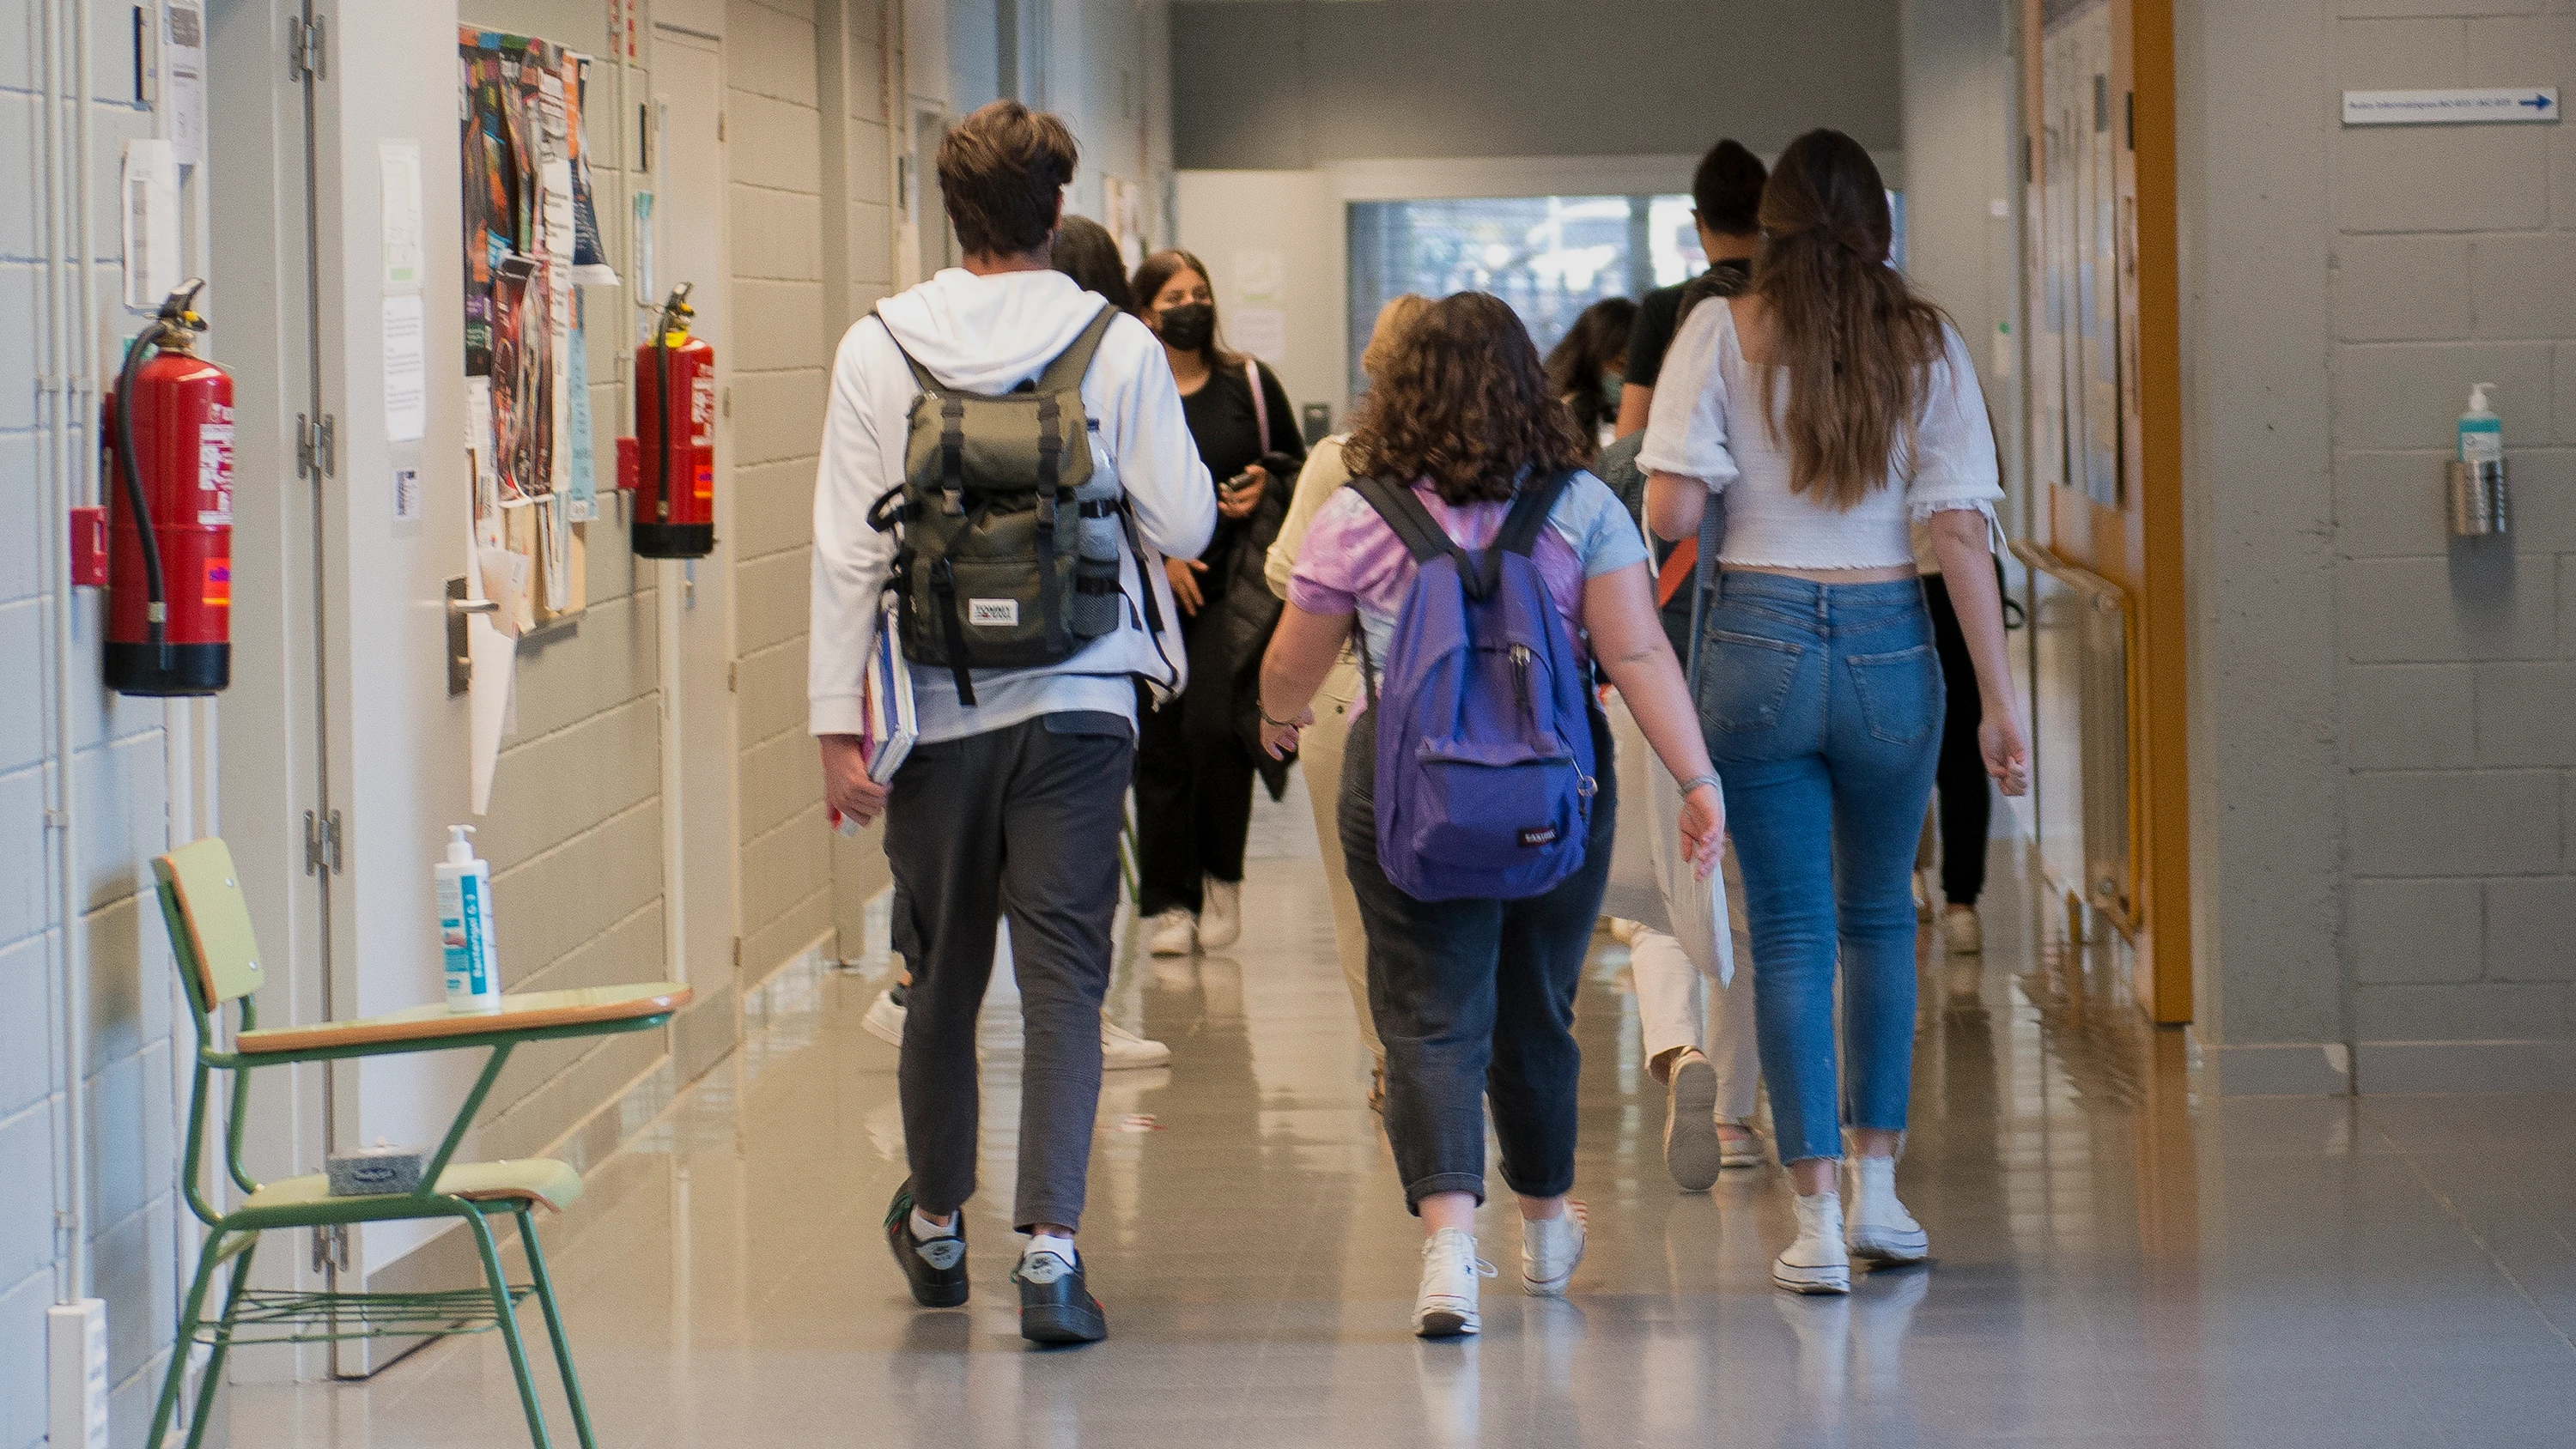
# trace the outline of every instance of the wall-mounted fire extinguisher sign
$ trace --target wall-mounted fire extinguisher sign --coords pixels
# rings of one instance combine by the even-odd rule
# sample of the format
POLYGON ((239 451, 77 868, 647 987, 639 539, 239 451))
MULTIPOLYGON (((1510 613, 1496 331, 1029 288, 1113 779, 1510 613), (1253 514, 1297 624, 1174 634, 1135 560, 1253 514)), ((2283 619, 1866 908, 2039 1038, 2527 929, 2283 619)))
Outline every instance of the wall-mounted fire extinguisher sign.
POLYGON ((715 431, 717 408, 714 350, 707 342, 689 334, 691 284, 681 283, 668 298, 651 340, 638 347, 636 355, 638 460, 632 530, 633 553, 646 558, 688 559, 706 556, 714 548, 715 431))
POLYGON ((121 694, 145 696, 209 695, 225 689, 229 679, 229 623, 232 598, 233 380, 224 368, 195 354, 195 342, 208 325, 192 308, 204 281, 192 279, 175 291, 129 347, 115 387, 103 408, 101 435, 109 516, 108 621, 104 668, 107 685, 121 694))

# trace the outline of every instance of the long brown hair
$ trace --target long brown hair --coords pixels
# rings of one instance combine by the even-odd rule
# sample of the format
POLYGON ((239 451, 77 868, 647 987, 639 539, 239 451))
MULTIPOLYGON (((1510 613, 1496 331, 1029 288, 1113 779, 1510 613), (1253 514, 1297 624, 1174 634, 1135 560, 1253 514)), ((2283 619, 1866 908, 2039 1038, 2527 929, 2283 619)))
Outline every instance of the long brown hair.
POLYGON ((1200 351, 1203 359, 1213 371, 1241 367, 1247 359, 1222 345, 1222 313, 1215 308, 1213 274, 1195 254, 1175 247, 1150 254, 1138 268, 1131 282, 1132 311, 1150 327, 1155 298, 1174 276, 1185 271, 1194 273, 1209 283, 1214 322, 1207 345, 1200 351))
POLYGON ((1529 333, 1507 305, 1490 294, 1468 292, 1434 301, 1407 330, 1360 404, 1344 452, 1353 475, 1378 475, 1402 482, 1425 480, 1450 505, 1510 499, 1524 475, 1543 476, 1582 465, 1587 455, 1568 412, 1555 401, 1529 333))
POLYGON ((1761 404, 1775 443, 1784 439, 1792 460, 1792 488, 1840 511, 1854 507, 1908 464, 1916 443, 1916 420, 1932 364, 1943 355, 1945 317, 1913 292, 1901 272, 1888 265, 1893 225, 1881 177, 1866 149, 1843 133, 1819 128, 1791 142, 1768 177, 1759 210, 1764 237, 1754 263, 1752 291, 1764 300, 1774 326, 1772 355, 1783 366, 1762 369, 1761 404), (1790 391, 1784 420, 1775 408, 1775 388, 1784 369, 1790 391))

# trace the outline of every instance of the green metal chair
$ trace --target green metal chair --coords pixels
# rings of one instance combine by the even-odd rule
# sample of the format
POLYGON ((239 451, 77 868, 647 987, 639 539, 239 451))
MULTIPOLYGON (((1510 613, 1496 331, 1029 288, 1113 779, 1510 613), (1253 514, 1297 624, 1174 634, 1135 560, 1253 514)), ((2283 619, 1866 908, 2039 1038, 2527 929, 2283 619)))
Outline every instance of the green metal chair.
POLYGON ((198 1449, 229 1349, 236 1343, 299 1343, 383 1337, 425 1337, 501 1330, 535 1446, 552 1443, 514 1311, 531 1294, 541 1306, 579 1441, 595 1448, 560 1311, 530 1217, 538 1204, 560 1211, 582 1192, 580 1174, 563 1162, 546 1159, 469 1163, 451 1161, 512 1050, 521 1043, 652 1029, 666 1023, 691 997, 690 987, 666 982, 505 996, 498 1014, 454 1014, 437 1004, 380 1017, 303 1027, 258 1029, 253 998, 264 978, 247 906, 226 844, 210 837, 153 860, 158 894, 199 1033, 184 1168, 187 1202, 210 1230, 181 1315, 169 1369, 146 1444, 160 1446, 171 1423, 194 1345, 210 1348, 187 1445, 198 1449), (467 1047, 489 1049, 488 1059, 412 1194, 333 1197, 320 1173, 261 1184, 242 1165, 252 1068, 467 1047), (486 1280, 482 1288, 382 1294, 251 1289, 252 1256, 264 1231, 442 1217, 461 1218, 473 1236, 486 1280), (239 1197, 229 1213, 212 1208, 201 1189, 201 1160, 213 1078, 215 1070, 232 1072, 225 1159, 239 1197), (507 1281, 490 1217, 514 1217, 531 1275, 525 1286, 507 1281), (210 1321, 203 1314, 215 1274, 226 1262, 233 1265, 221 1313, 210 1321), (229 1003, 238 1003, 238 1026, 228 1051, 216 1049, 215 1019, 229 1003))

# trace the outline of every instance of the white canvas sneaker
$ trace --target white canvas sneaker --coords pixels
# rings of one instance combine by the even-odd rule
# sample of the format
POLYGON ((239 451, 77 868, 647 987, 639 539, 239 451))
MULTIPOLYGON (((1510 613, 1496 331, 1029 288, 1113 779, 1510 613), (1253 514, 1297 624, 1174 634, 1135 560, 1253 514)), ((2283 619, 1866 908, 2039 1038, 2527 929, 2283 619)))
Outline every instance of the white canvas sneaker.
POLYGON ((892 987, 880 993, 863 1016, 862 1026, 869 1034, 898 1048, 902 1045, 908 1008, 899 994, 904 988, 892 987))
POLYGON ((1153 1068, 1167 1065, 1172 1054, 1166 1044, 1127 1031, 1103 1015, 1101 1026, 1101 1039, 1104 1070, 1153 1068))
POLYGON ((1237 943, 1241 934, 1241 883, 1223 882, 1210 877, 1203 881, 1203 906, 1199 922, 1198 939, 1201 948, 1222 949, 1237 943))
POLYGON ((1945 946, 1950 954, 1960 956, 1976 956, 1982 953, 1982 931, 1980 918, 1974 909, 1952 906, 1942 912, 1941 928, 1945 946))
POLYGON ((1771 1276, 1777 1288, 1804 1294, 1846 1294, 1850 1292, 1849 1253, 1845 1243, 1842 1204, 1839 1195, 1831 1190, 1811 1196, 1801 1195, 1793 1197, 1798 1233, 1792 1244, 1775 1259, 1771 1276))
POLYGON ((1147 942, 1150 954, 1160 957, 1191 956, 1197 947, 1197 922, 1195 917, 1185 909, 1172 907, 1151 918, 1152 930, 1147 942))
POLYGON ((1479 1278, 1496 1276, 1497 1270, 1477 1256, 1476 1239, 1455 1228, 1435 1231, 1424 1243, 1422 1274, 1412 1321, 1415 1333, 1424 1339, 1475 1335, 1480 1332, 1479 1278))
POLYGON ((1855 1188, 1848 1238, 1850 1255, 1880 1264, 1897 1265, 1921 1262, 1929 1256, 1927 1232, 1899 1201, 1894 1188, 1894 1157, 1860 1157, 1854 1166, 1855 1188))
POLYGON ((1523 1221, 1523 1284, 1525 1292, 1534 1296, 1562 1297, 1585 1252, 1588 1223, 1585 1209, 1582 1203, 1568 1202, 1565 1211, 1555 1218, 1523 1221))
POLYGON ((1725 1163, 1725 1150, 1717 1131, 1716 1109, 1719 1086, 1713 1064, 1696 1048, 1684 1048, 1671 1065, 1667 1091, 1667 1118, 1663 1151, 1669 1176, 1685 1192, 1705 1192, 1714 1185, 1725 1163))

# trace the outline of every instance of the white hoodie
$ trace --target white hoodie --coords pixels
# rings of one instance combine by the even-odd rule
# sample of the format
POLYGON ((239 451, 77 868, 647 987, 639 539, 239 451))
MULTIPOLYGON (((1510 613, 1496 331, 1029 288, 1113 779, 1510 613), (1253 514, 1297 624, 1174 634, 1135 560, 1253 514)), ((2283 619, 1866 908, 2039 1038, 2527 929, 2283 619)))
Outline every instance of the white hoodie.
MULTIPOLYGON (((861 686, 896 545, 865 520, 871 505, 903 482, 911 406, 920 390, 903 358, 906 351, 946 386, 985 395, 1002 395, 1035 376, 1072 344, 1106 302, 1054 270, 984 276, 953 268, 881 303, 847 332, 836 354, 815 489, 808 726, 814 735, 861 733, 861 686)), ((1159 643, 1138 626, 1121 627, 1058 665, 1016 671, 976 670, 977 707, 963 707, 946 668, 913 667, 922 743, 972 736, 1059 711, 1100 711, 1134 719, 1134 676, 1177 689, 1185 657, 1159 556, 1196 557, 1206 546, 1217 522, 1215 488, 1186 423, 1180 396, 1159 341, 1140 321, 1120 316, 1104 335, 1080 390, 1090 424, 1096 475, 1120 481, 1150 558, 1121 557, 1122 582, 1136 619, 1144 616, 1144 588, 1153 588, 1169 637, 1159 643)))

